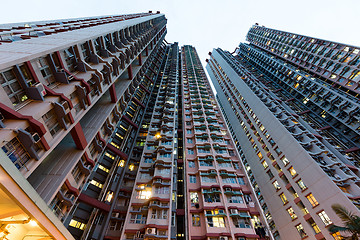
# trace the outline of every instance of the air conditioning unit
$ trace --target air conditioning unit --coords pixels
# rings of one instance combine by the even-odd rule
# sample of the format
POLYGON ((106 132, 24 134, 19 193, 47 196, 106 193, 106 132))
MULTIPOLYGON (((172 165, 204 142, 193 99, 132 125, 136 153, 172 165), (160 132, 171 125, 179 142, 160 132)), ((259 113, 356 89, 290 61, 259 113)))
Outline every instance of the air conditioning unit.
POLYGON ((147 228, 146 230, 146 234, 149 234, 156 235, 156 228, 147 228))
POLYGON ((238 214, 238 209, 232 209, 230 210, 231 214, 238 214))
POLYGON ((41 139, 38 133, 34 133, 32 136, 35 143, 38 143, 40 140, 41 139))
POLYGON ((46 95, 46 91, 44 85, 42 83, 38 83, 36 84, 35 85, 35 86, 40 92, 43 97, 46 95))
POLYGON ((228 240, 228 237, 224 236, 222 236, 218 238, 220 239, 218 240, 228 240))

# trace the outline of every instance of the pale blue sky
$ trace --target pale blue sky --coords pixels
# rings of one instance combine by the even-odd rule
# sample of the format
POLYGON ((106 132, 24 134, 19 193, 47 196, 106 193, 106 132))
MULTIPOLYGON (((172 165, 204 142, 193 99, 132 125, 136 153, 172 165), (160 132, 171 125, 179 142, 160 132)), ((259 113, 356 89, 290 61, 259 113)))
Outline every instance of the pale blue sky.
POLYGON ((233 51, 239 43, 245 41, 246 34, 250 27, 255 23, 269 27, 287 31, 360 46, 360 33, 359 29, 360 17, 360 0, 304 0, 300 1, 286 0, 184 0, 180 1, 168 0, 65 0, 58 1, 44 0, 23 0, 1 2, 0 24, 3 23, 55 19, 114 14, 145 12, 149 10, 165 12, 168 21, 168 33, 166 39, 170 42, 177 41, 181 44, 190 44, 196 47, 202 61, 207 57, 207 53, 218 46, 226 50, 233 51))

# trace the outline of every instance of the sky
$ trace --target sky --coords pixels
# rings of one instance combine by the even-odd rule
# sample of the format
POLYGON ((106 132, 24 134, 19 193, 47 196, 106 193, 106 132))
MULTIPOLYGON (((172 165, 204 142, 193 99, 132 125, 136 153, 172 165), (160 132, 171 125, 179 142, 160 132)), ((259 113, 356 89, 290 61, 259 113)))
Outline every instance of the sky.
POLYGON ((360 46, 360 33, 359 29, 360 17, 360 0, 303 0, 299 1, 289 0, 159 0, 65 0, 58 1, 48 0, 18 0, 14 1, 2 0, 0 13, 0 23, 25 22, 40 20, 58 19, 143 12, 154 11, 159 11, 164 14, 168 20, 168 33, 165 39, 169 42, 178 42, 182 45, 187 44, 195 46, 203 63, 212 49, 218 47, 233 52, 240 42, 245 42, 247 32, 253 24, 258 23, 267 27, 353 45, 360 46))

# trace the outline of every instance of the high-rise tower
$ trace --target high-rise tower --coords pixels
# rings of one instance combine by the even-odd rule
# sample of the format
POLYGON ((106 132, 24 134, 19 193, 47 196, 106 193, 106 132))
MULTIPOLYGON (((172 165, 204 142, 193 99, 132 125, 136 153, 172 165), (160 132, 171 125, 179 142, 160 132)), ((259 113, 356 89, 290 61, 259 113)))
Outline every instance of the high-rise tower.
POLYGON ((179 47, 177 43, 169 44, 164 39, 166 32, 166 18, 162 13, 147 13, 2 25, 0 37, 0 83, 0 133, 1 137, 0 186, 0 238, 13 239, 153 239, 192 239, 231 240, 258 239, 267 236, 265 219, 223 118, 195 50, 192 46, 179 47))
POLYGON ((241 43, 235 54, 216 48, 210 55, 207 67, 208 71, 217 91, 217 96, 245 165, 275 239, 301 239, 307 237, 314 239, 341 239, 338 232, 331 236, 327 228, 331 223, 342 224, 330 206, 339 203, 358 215, 360 190, 359 159, 360 140, 359 131, 359 92, 358 77, 359 49, 356 47, 262 27, 255 25, 250 30, 246 38, 251 44, 241 43))

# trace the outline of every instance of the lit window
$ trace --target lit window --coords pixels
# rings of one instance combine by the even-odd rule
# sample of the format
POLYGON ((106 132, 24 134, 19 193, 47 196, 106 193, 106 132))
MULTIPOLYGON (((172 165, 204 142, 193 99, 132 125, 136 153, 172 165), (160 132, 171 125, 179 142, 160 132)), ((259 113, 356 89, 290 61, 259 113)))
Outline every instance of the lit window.
POLYGON ((114 192, 110 191, 108 192, 107 193, 105 199, 106 202, 111 202, 111 201, 113 197, 113 193, 114 192))
POLYGON ((337 233, 333 233, 332 235, 335 240, 342 240, 343 238, 339 232, 335 232, 337 233))
POLYGON ((134 170, 135 166, 134 164, 130 164, 129 166, 129 170, 132 171, 134 170))
POLYGON ((195 204, 199 203, 198 193, 196 192, 190 192, 190 201, 192 206, 195 206, 195 204))
POLYGON ((281 160, 285 166, 290 163, 289 162, 289 161, 284 155, 281 159, 281 160))
POLYGON ((313 194, 310 193, 310 194, 306 196, 309 201, 313 207, 317 206, 319 204, 313 195, 313 194))
POLYGON ((198 214, 192 214, 192 225, 197 227, 200 226, 200 215, 198 214))
POLYGON ((325 225, 326 226, 330 225, 331 223, 332 225, 332 222, 328 216, 325 212, 326 211, 322 211, 318 213, 318 215, 325 225))
POLYGON ((262 162, 262 164, 265 169, 268 168, 268 165, 265 160, 262 162))
POLYGON ((288 201, 284 193, 280 194, 279 196, 281 199, 283 203, 284 204, 288 203, 288 201))
POLYGON ((115 159, 115 157, 107 152, 105 152, 105 156, 106 156, 113 160, 115 159))
POLYGON ((312 218, 311 218, 307 221, 313 229, 315 234, 317 234, 321 232, 320 228, 318 226, 312 218))
POLYGON ((276 190, 280 190, 281 188, 278 182, 276 181, 273 182, 273 186, 274 186, 276 190))
POLYGON ((98 168, 102 170, 107 173, 109 173, 110 170, 105 167, 102 165, 98 165, 98 168))
POLYGON ((102 188, 103 186, 104 185, 100 183, 95 180, 91 180, 90 183, 91 184, 99 188, 102 188))
POLYGON ((224 229, 225 225, 225 221, 223 217, 207 217, 208 225, 208 227, 223 227, 224 229))
POLYGON ((297 181, 297 183, 300 189, 303 190, 307 189, 307 188, 303 181, 300 179, 301 180, 297 181))
POLYGON ((307 235, 304 230, 303 226, 300 224, 296 226, 296 228, 298 232, 301 237, 302 238, 307 237, 307 235))
POLYGON ((137 191, 137 195, 136 198, 139 199, 148 199, 150 198, 152 194, 151 190, 140 190, 142 191, 137 191))
POLYGON ((292 220, 296 219, 297 217, 292 207, 291 207, 287 209, 287 211, 289 214, 292 220))
POLYGON ((125 160, 120 160, 118 166, 120 167, 124 167, 125 165, 125 160))
POLYGON ((288 170, 292 176, 295 176, 297 173, 293 167, 289 168, 288 170))
POLYGON ((264 157, 263 156, 261 152, 257 153, 257 154, 260 160, 264 157))
POLYGON ((72 219, 69 224, 69 226, 80 229, 80 230, 84 230, 86 226, 86 224, 75 220, 73 219, 72 219))

